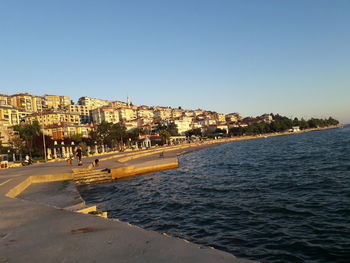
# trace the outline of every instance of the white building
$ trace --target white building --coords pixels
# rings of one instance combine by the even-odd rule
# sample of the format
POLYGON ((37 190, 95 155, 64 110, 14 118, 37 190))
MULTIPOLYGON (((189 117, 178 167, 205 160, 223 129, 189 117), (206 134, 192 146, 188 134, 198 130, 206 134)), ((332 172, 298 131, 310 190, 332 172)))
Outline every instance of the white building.
POLYGON ((137 111, 137 117, 140 118, 154 118, 154 114, 153 110, 141 108, 138 108, 137 111))
POLYGON ((107 106, 112 102, 112 101, 100 99, 88 97, 84 96, 86 97, 83 97, 79 98, 78 103, 80 105, 86 106, 90 109, 92 110, 100 107, 107 106))
POLYGON ((190 118, 182 118, 180 119, 174 120, 175 125, 176 124, 179 134, 184 135, 185 135, 185 132, 192 129, 192 119, 190 118))
POLYGON ((135 110, 131 107, 122 107, 117 109, 118 113, 119 111, 119 119, 122 120, 126 121, 133 120, 137 118, 137 111, 135 110))
POLYGON ((67 109, 69 112, 78 113, 80 117, 81 123, 87 123, 91 122, 90 109, 90 107, 82 105, 71 105, 67 107, 67 109))
POLYGON ((99 124, 103 122, 103 121, 111 123, 118 123, 120 122, 119 113, 115 108, 111 107, 102 107, 95 109, 91 110, 91 116, 93 123, 99 124))

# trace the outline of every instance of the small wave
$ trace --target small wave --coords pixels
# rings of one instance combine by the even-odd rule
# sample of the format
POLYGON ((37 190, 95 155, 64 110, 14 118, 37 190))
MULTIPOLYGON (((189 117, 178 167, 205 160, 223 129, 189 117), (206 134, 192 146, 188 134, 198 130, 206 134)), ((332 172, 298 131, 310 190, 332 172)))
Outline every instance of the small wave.
POLYGON ((99 202, 106 207, 110 216, 150 229, 187 239, 199 244, 210 245, 242 257, 264 262, 306 262, 311 263, 348 262, 350 253, 350 210, 348 206, 350 199, 349 187, 350 183, 350 148, 343 143, 350 139, 350 128, 338 130, 272 138, 268 140, 256 140, 236 142, 185 155, 180 157, 180 169, 164 171, 151 175, 137 177, 112 183, 96 185, 82 191, 85 199, 90 202, 99 202))

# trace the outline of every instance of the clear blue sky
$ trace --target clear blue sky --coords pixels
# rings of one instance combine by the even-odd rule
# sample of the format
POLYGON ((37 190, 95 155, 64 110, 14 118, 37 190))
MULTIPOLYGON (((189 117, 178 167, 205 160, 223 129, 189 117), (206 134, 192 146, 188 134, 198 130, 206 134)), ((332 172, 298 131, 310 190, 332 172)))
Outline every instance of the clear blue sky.
POLYGON ((200 108, 226 113, 239 111, 245 116, 272 112, 294 117, 326 117, 330 115, 350 123, 350 0, 321 0, 259 1, 210 0, 108 1, 100 0, 32 1, 2 0, 0 4, 0 93, 28 92, 40 95, 47 93, 70 95, 75 101, 81 96, 86 96, 122 100, 128 95, 135 104, 160 105, 193 109, 200 108))

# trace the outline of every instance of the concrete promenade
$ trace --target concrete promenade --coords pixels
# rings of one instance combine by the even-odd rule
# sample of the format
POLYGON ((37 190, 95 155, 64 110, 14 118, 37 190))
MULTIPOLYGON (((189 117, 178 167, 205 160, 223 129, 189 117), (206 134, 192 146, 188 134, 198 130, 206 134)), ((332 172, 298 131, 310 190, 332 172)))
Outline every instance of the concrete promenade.
MULTIPOLYGON (((140 228, 117 220, 107 219, 91 215, 74 212, 74 207, 83 208, 84 204, 73 184, 67 182, 75 177, 72 168, 78 168, 75 160, 72 167, 68 166, 66 162, 62 161, 24 167, 0 170, 0 262, 141 262, 253 262, 248 260, 239 259, 228 253, 194 244, 187 241, 140 228)), ((102 156, 83 158, 85 169, 96 157, 101 160, 99 169, 107 168, 111 170, 112 177, 116 179, 126 176, 131 176, 159 170, 177 167, 177 155, 189 151, 215 145, 222 142, 216 141, 212 144, 162 147, 141 151, 107 154, 102 156)))

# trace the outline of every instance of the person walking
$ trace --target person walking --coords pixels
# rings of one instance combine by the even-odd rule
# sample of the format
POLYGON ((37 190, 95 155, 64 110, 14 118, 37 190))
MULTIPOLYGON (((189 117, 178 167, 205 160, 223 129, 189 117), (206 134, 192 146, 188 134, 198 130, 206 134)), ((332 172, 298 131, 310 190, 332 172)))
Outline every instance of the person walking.
POLYGON ((76 153, 76 155, 78 159, 78 166, 81 166, 82 164, 82 150, 80 146, 78 146, 76 153))

